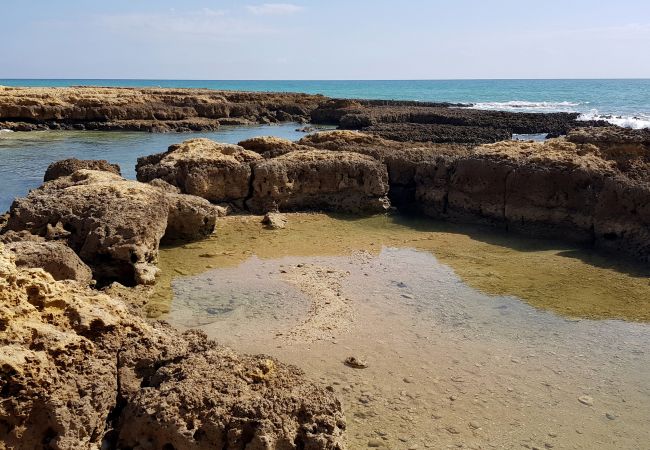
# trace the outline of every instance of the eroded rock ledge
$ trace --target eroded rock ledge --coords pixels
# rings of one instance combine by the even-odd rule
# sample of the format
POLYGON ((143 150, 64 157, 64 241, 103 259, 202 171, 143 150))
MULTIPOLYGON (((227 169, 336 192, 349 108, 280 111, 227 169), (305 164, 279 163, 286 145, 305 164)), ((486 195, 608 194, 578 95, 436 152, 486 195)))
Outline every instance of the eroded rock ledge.
POLYGON ((18 269, 13 254, 0 245, 0 442, 0 447, 16 449, 58 449, 62 450, 127 448, 184 449, 343 449, 342 436, 345 426, 340 404, 331 392, 306 381, 301 371, 264 356, 241 356, 208 340, 199 332, 178 333, 163 323, 148 323, 134 315, 123 302, 72 281, 56 281, 41 269, 18 269))
POLYGON ((200 196, 216 203, 229 202, 240 208, 256 213, 264 213, 278 209, 286 211, 316 209, 362 213, 382 212, 388 208, 388 179, 386 167, 374 158, 354 152, 330 152, 276 138, 256 138, 240 143, 252 149, 247 151, 242 145, 221 144, 205 139, 195 139, 171 146, 165 153, 139 158, 136 170, 138 180, 145 182, 161 179, 180 188, 183 193, 200 196))
POLYGON ((404 143, 353 131, 331 131, 309 135, 296 143, 276 138, 256 138, 241 142, 239 146, 228 146, 204 140, 187 141, 179 146, 172 146, 167 153, 140 159, 137 176, 144 181, 159 177, 179 187, 183 191, 221 202, 233 201, 253 212, 319 209, 359 213, 385 210, 388 205, 387 194, 395 207, 416 209, 430 216, 448 220, 485 223, 540 236, 559 237, 614 250, 646 260, 650 257, 650 159, 649 132, 611 128, 586 128, 570 132, 567 138, 538 142, 507 141, 479 146, 417 142, 404 143), (223 186, 236 187, 236 199, 226 196, 223 186))
POLYGON ((441 143, 491 143, 510 138, 513 133, 544 133, 559 137, 575 127, 608 125, 604 122, 577 122, 578 113, 518 113, 470 109, 471 105, 427 102, 331 99, 320 95, 280 93, 220 91, 204 89, 73 87, 65 88, 24 88, 0 86, 0 128, 22 131, 49 129, 108 130, 154 131, 210 131, 224 125, 267 124, 281 122, 308 122, 338 126, 342 129, 359 130, 397 141, 423 141, 441 143))

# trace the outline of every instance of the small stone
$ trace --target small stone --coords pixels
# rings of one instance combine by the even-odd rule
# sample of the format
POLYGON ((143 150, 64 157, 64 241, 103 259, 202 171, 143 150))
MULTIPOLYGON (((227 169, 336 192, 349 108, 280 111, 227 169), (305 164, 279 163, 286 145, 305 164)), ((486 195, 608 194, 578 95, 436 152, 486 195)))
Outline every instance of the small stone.
POLYGON ((445 428, 450 434, 455 434, 453 435, 460 434, 460 433, 456 428, 452 426, 449 426, 445 428))
POLYGON ((617 417, 617 416, 609 412, 608 411, 605 415, 607 419, 611 420, 615 420, 617 417))
POLYGON ((287 218, 282 214, 274 212, 267 212, 262 221, 262 222, 267 228, 272 229, 281 229, 285 228, 287 222, 287 218))
POLYGON ((482 427, 478 423, 474 421, 470 421, 469 424, 470 428, 475 429, 479 429, 482 427))
POLYGON ((349 367, 357 369, 363 369, 368 367, 368 366, 367 362, 354 356, 350 356, 344 360, 344 364, 348 366, 349 367))
POLYGON ((368 442, 367 446, 373 448, 377 448, 382 446, 382 442, 376 439, 370 439, 368 442))
POLYGON ((578 401, 583 404, 587 406, 593 406, 594 401, 592 397, 584 395, 585 396, 582 396, 578 397, 578 401))

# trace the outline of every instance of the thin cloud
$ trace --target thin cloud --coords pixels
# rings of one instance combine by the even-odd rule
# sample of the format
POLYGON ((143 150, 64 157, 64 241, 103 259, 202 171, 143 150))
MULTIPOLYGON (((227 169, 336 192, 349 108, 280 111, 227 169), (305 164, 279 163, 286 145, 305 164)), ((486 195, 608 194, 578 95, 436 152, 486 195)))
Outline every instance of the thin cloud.
POLYGON ((224 11, 205 8, 201 10, 181 13, 175 10, 162 13, 137 13, 101 16, 98 18, 100 24, 115 31, 139 34, 151 33, 157 35, 161 35, 177 37, 202 36, 206 37, 231 39, 238 36, 273 34, 278 31, 270 27, 231 17, 224 11))
POLYGON ((252 13, 256 15, 287 15, 296 13, 302 11, 304 8, 298 5, 286 3, 267 3, 259 5, 250 5, 246 6, 247 10, 252 13))

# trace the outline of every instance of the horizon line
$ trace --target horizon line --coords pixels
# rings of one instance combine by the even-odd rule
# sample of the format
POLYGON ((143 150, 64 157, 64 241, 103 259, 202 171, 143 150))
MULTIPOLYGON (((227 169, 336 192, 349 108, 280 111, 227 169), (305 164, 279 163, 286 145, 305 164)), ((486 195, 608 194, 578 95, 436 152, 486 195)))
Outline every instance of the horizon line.
POLYGON ((11 77, 7 78, 0 78, 0 80, 15 81, 65 81, 78 80, 101 81, 119 80, 120 81, 190 81, 199 82, 203 81, 218 82, 244 81, 257 82, 275 82, 310 81, 322 82, 369 81, 575 81, 588 80, 592 81, 603 80, 650 80, 650 77, 581 77, 559 78, 421 78, 403 79, 399 78, 383 79, 357 79, 353 78, 345 79, 309 79, 305 78, 295 79, 283 79, 279 78, 265 79, 213 79, 191 78, 61 78, 57 77, 51 78, 11 77))

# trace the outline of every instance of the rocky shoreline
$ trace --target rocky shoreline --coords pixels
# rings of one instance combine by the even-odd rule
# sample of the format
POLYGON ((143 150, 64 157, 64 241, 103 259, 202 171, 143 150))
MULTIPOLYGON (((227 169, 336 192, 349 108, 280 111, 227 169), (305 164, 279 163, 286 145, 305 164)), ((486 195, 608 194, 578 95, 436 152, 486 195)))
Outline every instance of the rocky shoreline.
POLYGON ((139 317, 138 306, 146 302, 147 290, 156 280, 160 242, 199 240, 214 233, 218 218, 230 212, 255 213, 318 210, 364 214, 395 210, 417 212, 437 219, 486 224, 532 235, 562 237, 650 262, 650 131, 578 123, 572 114, 520 114, 478 111, 453 105, 339 100, 300 94, 257 94, 191 90, 90 88, 48 89, 0 88, 0 127, 14 129, 78 129, 170 131, 203 130, 229 123, 297 121, 337 125, 342 129, 311 134, 296 142, 261 136, 233 145, 195 138, 172 146, 165 152, 138 159, 137 181, 123 179, 119 168, 105 161, 65 160, 49 166, 42 186, 15 202, 0 225, 0 368, 0 441, 10 448, 150 448, 343 449, 345 424, 341 406, 331 391, 308 382, 300 371, 269 358, 237 355, 195 332, 181 334, 162 323, 150 323, 139 317), (507 141, 513 133, 543 133, 566 136, 542 142, 507 141))
POLYGON ((513 133, 522 134, 541 133, 556 137, 576 127, 609 125, 601 121, 581 122, 576 113, 518 113, 475 110, 464 104, 400 101, 356 100, 331 99, 320 95, 276 93, 220 91, 200 89, 79 87, 63 88, 24 88, 0 86, 0 129, 19 131, 48 130, 88 130, 170 132, 211 131, 225 125, 268 124, 283 122, 292 122, 334 125, 344 129, 359 130, 393 140, 404 141, 410 140, 444 143, 489 143, 511 138, 513 133))

